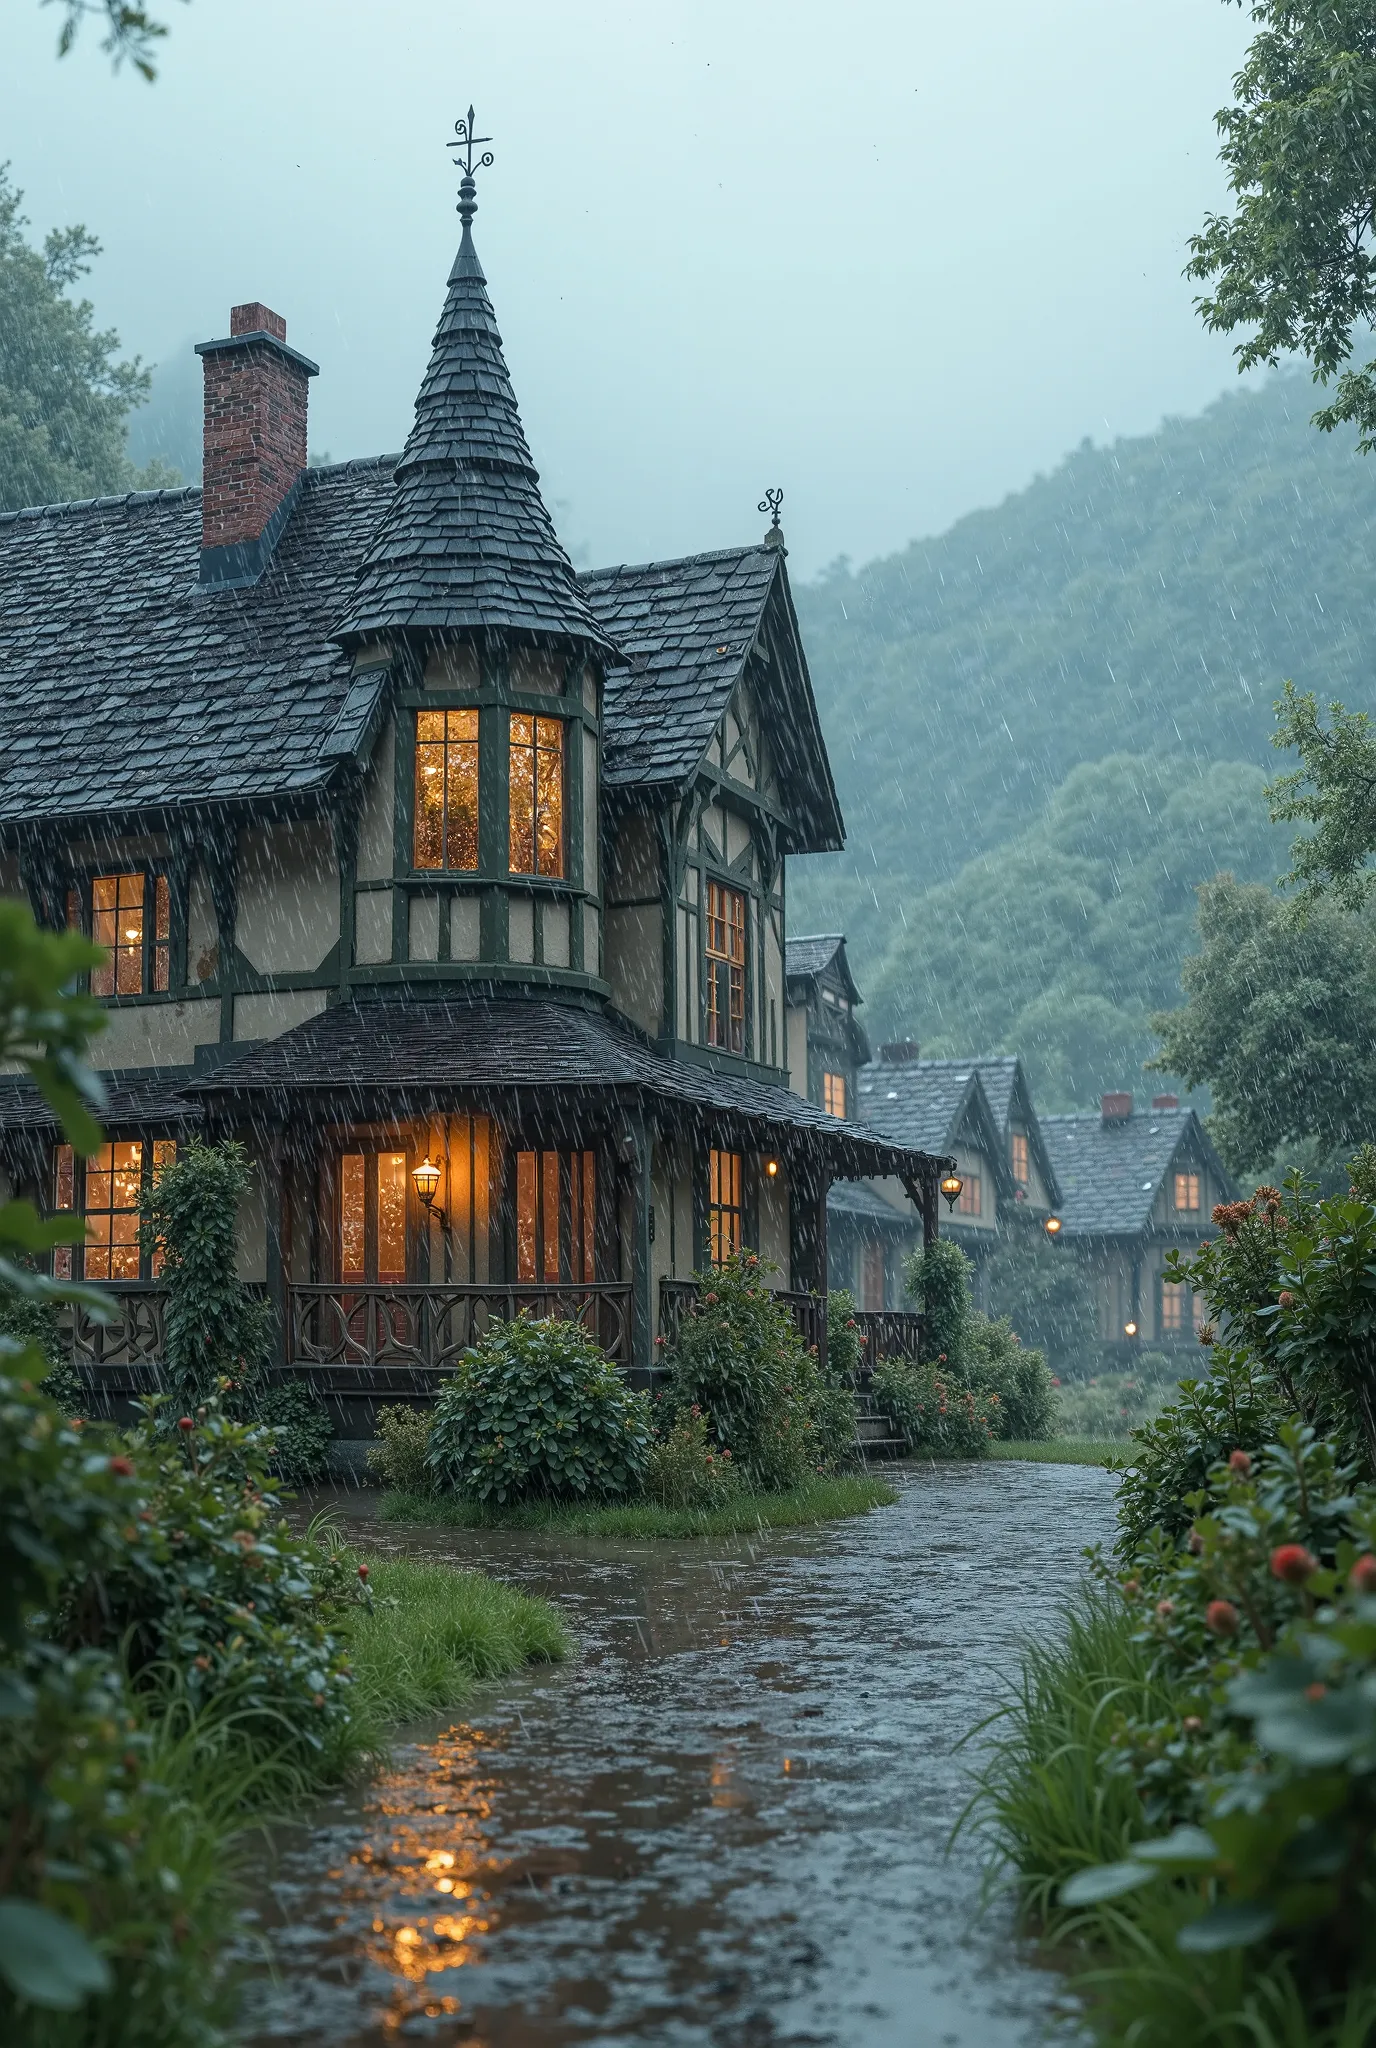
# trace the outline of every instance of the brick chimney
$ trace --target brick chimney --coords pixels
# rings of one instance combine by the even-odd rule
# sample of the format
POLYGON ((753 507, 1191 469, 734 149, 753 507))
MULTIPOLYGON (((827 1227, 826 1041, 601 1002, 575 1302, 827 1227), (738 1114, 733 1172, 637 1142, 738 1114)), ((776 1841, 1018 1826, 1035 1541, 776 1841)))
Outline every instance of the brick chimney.
POLYGON ((903 1064, 915 1061, 919 1058, 919 1043, 911 1038, 901 1041, 885 1044, 880 1047, 880 1059, 883 1064, 903 1064))
POLYGON ((1180 1105, 1178 1094, 1166 1093, 1157 1095, 1152 1098, 1151 1105, 1152 1109, 1177 1109, 1180 1105))
POLYGON ((246 587, 260 580, 291 511, 307 461, 307 383, 319 366, 286 344, 286 321, 261 303, 251 302, 231 309, 229 337, 196 345, 204 365, 204 456, 200 582, 215 587, 246 587))
POLYGON ((1112 1092, 1101 1095, 1101 1119, 1104 1124, 1125 1120, 1131 1117, 1133 1112, 1133 1095, 1129 1092, 1112 1092))

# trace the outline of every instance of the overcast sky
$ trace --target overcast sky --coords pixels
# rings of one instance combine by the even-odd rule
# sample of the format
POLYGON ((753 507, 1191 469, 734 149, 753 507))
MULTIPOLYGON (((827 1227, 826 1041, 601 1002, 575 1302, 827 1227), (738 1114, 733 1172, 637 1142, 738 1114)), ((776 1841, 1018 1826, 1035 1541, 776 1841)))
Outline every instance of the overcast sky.
POLYGON ((1182 271, 1187 235, 1224 196, 1212 123, 1246 43, 1244 11, 1208 0, 606 0, 191 0, 150 0, 172 29, 156 86, 110 70, 89 24, 74 55, 54 61, 58 8, 3 0, 0 138, 36 229, 82 220, 105 245, 89 287, 100 317, 151 362, 227 329, 229 304, 260 297, 287 317, 290 340, 322 364, 312 388, 311 446, 339 458, 402 446, 458 235, 447 137, 472 98, 497 160, 481 178, 477 235, 531 445, 565 542, 588 564, 712 549, 754 536, 764 486, 781 483, 794 573, 889 551, 1017 488, 1080 440, 1149 430, 1165 413, 1196 410, 1234 380, 1229 344, 1202 333, 1182 271))

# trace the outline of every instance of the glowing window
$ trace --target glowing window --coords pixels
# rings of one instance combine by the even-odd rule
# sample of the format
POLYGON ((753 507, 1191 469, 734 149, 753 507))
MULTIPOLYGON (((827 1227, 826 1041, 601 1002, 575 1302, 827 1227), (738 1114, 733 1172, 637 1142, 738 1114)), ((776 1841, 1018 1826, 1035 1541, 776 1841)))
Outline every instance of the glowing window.
POLYGON ((1012 1133, 1010 1142, 1012 1171, 1015 1182, 1024 1188, 1029 1182, 1029 1152, 1027 1135, 1020 1133, 1012 1133))
POLYGON ((383 1285, 402 1285, 407 1280, 408 1158, 404 1151, 370 1151, 344 1154, 339 1166, 339 1247, 341 1280, 359 1283, 371 1280, 383 1285))
POLYGON ((564 728, 561 720, 514 713, 510 716, 509 872, 558 878, 564 875, 563 786, 564 774, 564 728))
MULTIPOLYGON (((53 1199, 56 1209, 81 1213, 86 1225, 86 1240, 80 1254, 85 1279, 115 1281, 160 1277, 163 1262, 160 1247, 145 1255, 140 1246, 140 1199, 145 1187, 161 1168, 176 1158, 176 1141, 117 1140, 102 1147, 81 1166, 78 1200, 78 1168, 70 1146, 56 1147, 53 1199)), ((61 1279, 74 1277, 73 1247, 62 1247, 54 1253, 54 1274, 61 1279)))
POLYGON ((828 1072, 823 1075, 823 1106, 826 1113, 839 1118, 844 1118, 846 1114, 846 1081, 843 1075, 828 1072))
POLYGON ((706 1043, 738 1054, 745 1051, 745 997, 746 907, 744 893, 709 880, 707 894, 706 946, 707 998, 706 1043))
POLYGON ((110 951, 110 960, 91 971, 91 993, 100 997, 166 992, 169 986, 170 946, 170 894, 166 876, 151 877, 151 920, 148 914, 149 878, 142 873, 97 876, 91 882, 91 935, 94 942, 110 951))
POLYGON ((708 1215, 709 1251, 713 1265, 721 1265, 731 1254, 740 1252, 743 1242, 743 1179, 741 1155, 713 1148, 709 1154, 709 1196, 708 1215))
POLYGON ((596 1196, 595 1156, 592 1151, 518 1151, 516 1175, 517 1282, 551 1284, 563 1282, 590 1284, 595 1276, 595 1230, 596 1196))
POLYGON ((957 1214, 979 1217, 982 1213, 982 1179, 978 1174, 968 1173, 964 1176, 962 1189, 957 1201, 957 1214))
POLYGON ((1200 1176, 1196 1173, 1177 1173, 1174 1177, 1174 1205, 1177 1211, 1196 1212, 1200 1209, 1200 1176))
POLYGON ((1161 1291, 1161 1325, 1163 1334, 1180 1334, 1185 1330, 1187 1319, 1186 1301, 1191 1291, 1183 1283, 1163 1281, 1161 1291))
POLYGON ((418 712, 416 733, 413 859, 416 869, 474 871, 478 865, 478 745, 479 715, 476 709, 418 712))

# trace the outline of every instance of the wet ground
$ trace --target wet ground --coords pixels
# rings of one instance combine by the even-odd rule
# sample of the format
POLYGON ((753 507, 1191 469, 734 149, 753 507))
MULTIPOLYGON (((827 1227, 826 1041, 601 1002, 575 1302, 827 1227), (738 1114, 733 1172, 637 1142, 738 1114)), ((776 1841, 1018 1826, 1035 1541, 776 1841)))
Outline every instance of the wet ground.
POLYGON ((1012 2048, 1067 2024, 1058 1981, 1018 1951, 1005 1902, 984 1905, 974 1844, 946 1841, 968 1794, 968 1755, 955 1748, 1016 1668, 1018 1639, 1050 1630, 1079 1572, 1081 1547, 1110 1534, 1113 1479, 1099 1468, 994 1463, 902 1472, 900 1504, 852 1521, 714 1545, 582 1543, 516 1532, 358 1531, 365 1546, 452 1557, 553 1597, 579 1637, 578 1661, 494 1684, 475 1701, 472 1719, 413 1730, 382 1778, 323 1807, 265 1870, 256 1935, 268 1965, 254 1986, 249 2034, 255 2043, 340 2048, 415 2038, 451 2048, 555 2048, 555 2044, 652 2043, 657 2048, 897 2048, 1012 2048))

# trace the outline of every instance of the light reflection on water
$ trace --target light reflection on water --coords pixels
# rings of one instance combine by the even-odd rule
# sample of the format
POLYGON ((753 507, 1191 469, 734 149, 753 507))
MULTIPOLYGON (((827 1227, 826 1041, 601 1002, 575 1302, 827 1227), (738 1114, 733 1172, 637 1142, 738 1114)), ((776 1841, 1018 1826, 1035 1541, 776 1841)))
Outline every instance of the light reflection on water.
POLYGON ((1109 1533, 1112 1481, 1091 1468, 990 1465, 912 1474, 899 1506, 859 1521, 721 1546, 570 1544, 516 1532, 359 1531, 364 1543, 475 1563, 558 1600, 580 1639, 579 1661, 484 1688, 480 1724, 437 1722, 397 1750, 392 1768, 285 1839, 264 1884, 256 1940, 272 1966, 254 1982, 248 2031, 256 2043, 351 2048, 417 2038, 452 2048, 545 2048, 635 2040, 673 2048, 1009 2048, 1037 2039, 1055 2013, 1056 1982, 1018 1954, 1004 1906, 981 1914, 974 1848, 944 1849, 967 1788, 955 1743, 984 1712, 1022 1633, 1050 1626, 1078 1571, 1080 1547, 1109 1533))

